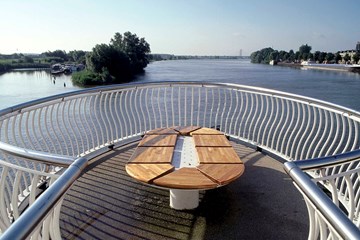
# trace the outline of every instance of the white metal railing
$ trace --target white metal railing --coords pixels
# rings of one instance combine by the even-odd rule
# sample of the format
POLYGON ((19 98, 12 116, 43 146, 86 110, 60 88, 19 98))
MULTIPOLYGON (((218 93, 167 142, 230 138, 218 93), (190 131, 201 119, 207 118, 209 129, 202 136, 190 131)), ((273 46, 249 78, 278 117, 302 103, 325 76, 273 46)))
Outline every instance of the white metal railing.
POLYGON ((116 85, 83 90, 54 96, 26 103, 0 111, 0 145, 0 157, 8 162, 33 169, 42 169, 47 173, 49 164, 29 164, 27 153, 18 155, 22 150, 44 154, 43 159, 58 159, 64 158, 70 161, 81 156, 87 156, 107 147, 122 143, 155 128, 182 125, 195 125, 218 128, 230 136, 271 152, 287 160, 297 160, 313 158, 320 158, 353 151, 360 149, 359 135, 360 113, 340 106, 314 99, 266 89, 232 84, 224 84, 193 82, 169 82, 165 83, 151 83, 116 85), (17 151, 9 149, 9 145, 13 147, 17 147, 17 151))
POLYGON ((285 163, 285 169, 294 181, 294 183, 303 195, 309 212, 309 239, 360 239, 360 180, 359 176, 360 172, 360 150, 324 158, 285 163), (317 186, 322 186, 327 193, 327 195, 317 186))

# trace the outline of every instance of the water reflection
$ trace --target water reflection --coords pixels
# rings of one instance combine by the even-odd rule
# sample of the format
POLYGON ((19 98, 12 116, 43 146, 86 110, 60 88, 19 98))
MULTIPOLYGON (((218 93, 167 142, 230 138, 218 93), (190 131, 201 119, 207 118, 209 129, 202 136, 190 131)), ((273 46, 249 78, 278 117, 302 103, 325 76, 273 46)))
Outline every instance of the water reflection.
POLYGON ((48 70, 17 70, 0 75, 0 109, 35 99, 66 92, 81 89, 80 87, 73 85, 70 75, 60 75, 54 76, 50 74, 48 70))

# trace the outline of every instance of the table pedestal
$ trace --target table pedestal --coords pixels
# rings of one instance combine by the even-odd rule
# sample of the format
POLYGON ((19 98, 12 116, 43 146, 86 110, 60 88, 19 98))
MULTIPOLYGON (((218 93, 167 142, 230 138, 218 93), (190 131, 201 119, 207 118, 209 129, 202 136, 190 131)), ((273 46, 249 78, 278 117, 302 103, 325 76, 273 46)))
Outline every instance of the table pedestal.
POLYGON ((199 203, 199 191, 197 190, 188 190, 170 189, 170 207, 177 210, 194 209, 198 207, 199 203))

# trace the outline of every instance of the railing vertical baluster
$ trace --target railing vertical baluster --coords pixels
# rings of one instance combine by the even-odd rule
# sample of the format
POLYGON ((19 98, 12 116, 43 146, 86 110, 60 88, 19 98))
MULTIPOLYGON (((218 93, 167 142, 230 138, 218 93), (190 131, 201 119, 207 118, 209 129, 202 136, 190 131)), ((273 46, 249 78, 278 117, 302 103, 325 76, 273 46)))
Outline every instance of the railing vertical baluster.
POLYGON ((352 138, 353 132, 353 128, 351 125, 351 121, 349 118, 345 118, 342 114, 340 117, 341 117, 343 128, 342 137, 340 141, 341 141, 343 146, 341 150, 340 148, 335 150, 336 153, 344 153, 348 151, 352 151, 349 148, 351 141, 354 141, 353 136, 352 138), (347 138, 347 140, 344 139, 347 138))
POLYGON ((278 103, 277 106, 278 111, 281 111, 280 119, 278 120, 276 125, 277 125, 275 130, 273 134, 273 139, 271 143, 271 148, 274 149, 278 149, 278 143, 280 140, 279 130, 280 126, 284 125, 283 121, 284 117, 284 100, 282 99, 276 99, 281 102, 281 106, 280 108, 278 103), (276 145, 275 143, 276 141, 276 145))
MULTIPOLYGON (((212 127, 212 124, 213 114, 215 101, 214 90, 213 88, 211 89, 212 95, 212 101, 210 113, 210 122, 209 126, 212 127)), ((214 124, 216 125, 216 123, 214 124)), ((216 128, 216 126, 214 127, 216 128)))
MULTIPOLYGON (((142 132, 142 127, 141 120, 138 107, 139 105, 138 101, 139 97, 138 98, 139 93, 139 89, 137 88, 136 87, 135 94, 134 100, 135 98, 134 106, 136 113, 137 119, 134 120, 137 122, 135 130, 135 133, 142 132), (138 127, 139 129, 139 130, 137 129, 138 127)), ((134 117, 135 119, 135 116, 134 117)))
POLYGON ((169 86, 171 87, 171 104, 172 120, 172 126, 175 126, 175 116, 174 101, 174 88, 173 86, 169 86))
POLYGON ((180 126, 182 125, 181 118, 181 97, 180 90, 181 92, 181 87, 178 87, 178 118, 179 120, 178 125, 180 126))
POLYGON ((230 136, 231 134, 235 134, 234 127, 233 128, 234 124, 233 126, 234 122, 234 119, 238 110, 239 102, 238 91, 234 90, 233 90, 235 93, 235 98, 236 104, 235 102, 234 110, 232 114, 232 116, 230 120, 229 128, 229 132, 230 136))
POLYGON ((244 122, 245 116, 248 112, 249 101, 248 97, 248 93, 246 91, 245 93, 245 108, 243 113, 244 113, 241 118, 240 124, 239 127, 238 135, 241 139, 241 137, 245 137, 245 131, 246 133, 245 127, 247 126, 242 126, 243 122, 244 122), (243 135, 241 135, 241 131, 243 128, 243 135))
MULTIPOLYGON (((240 93, 240 108, 238 112, 234 126, 233 134, 235 135, 237 134, 236 132, 236 128, 238 128, 238 133, 240 132, 240 129, 241 125, 240 127, 241 123, 238 127, 238 121, 241 115, 243 108, 244 104, 243 97, 243 93, 238 91, 237 92, 237 98, 240 93)), ((241 136, 238 134, 238 138, 239 137, 241 136)))
MULTIPOLYGON (((218 95, 217 107, 215 117, 215 127, 219 126, 218 125, 218 117, 220 109, 221 103, 221 93, 220 89, 217 89, 218 95)), ((220 126, 220 130, 221 128, 223 126, 220 126)))
POLYGON ((56 147, 52 136, 54 134, 51 134, 49 130, 49 126, 47 125, 52 125, 51 116, 52 118, 52 109, 53 105, 45 107, 46 108, 44 118, 44 122, 46 134, 48 140, 51 144, 51 150, 48 151, 50 152, 54 152, 56 151, 56 147), (48 111, 51 106, 50 114, 48 114, 48 111), (47 119, 50 118, 49 120, 47 119))
MULTIPOLYGON (((147 122, 144 111, 143 106, 144 106, 146 102, 144 102, 143 97, 144 91, 143 87, 140 92, 140 97, 139 101, 140 109, 142 116, 143 124, 141 124, 140 128, 140 132, 145 132, 147 128, 147 122), (141 127, 142 125, 143 127, 143 128, 141 127)), ((120 124, 120 121, 119 122, 120 124)))
POLYGON ((150 101, 148 96, 149 88, 146 88, 145 102, 146 106, 147 114, 147 119, 145 119, 145 122, 149 122, 149 128, 147 129, 146 127, 145 130, 146 130, 150 129, 148 130, 152 129, 152 122, 149 109, 149 105, 150 101))
MULTIPOLYGON (((56 117, 56 122, 58 130, 58 132, 59 132, 62 139, 62 143, 65 144, 66 144, 66 140, 62 129, 60 125, 60 118, 64 123, 63 118, 63 112, 64 104, 66 103, 62 102, 60 106, 60 103, 58 107, 57 106, 56 117), (59 110, 62 109, 62 112, 59 110)), ((66 153, 69 157, 69 154, 70 156, 69 149, 68 147, 65 147, 66 151, 66 153)), ((72 144, 71 142, 70 144, 72 144)))
MULTIPOLYGON (((26 147, 26 145, 24 140, 22 131, 23 119, 24 113, 19 113, 20 116, 19 117, 18 131, 18 133, 21 144, 20 146, 24 147, 25 149, 26 147)), ((1 123, 0 125, 0 131, 1 129, 1 123)))
POLYGON ((259 105, 260 105, 260 111, 258 111, 258 106, 257 106, 256 111, 258 113, 254 127, 253 131, 252 132, 252 139, 255 143, 259 144, 259 137, 261 133, 260 128, 259 130, 258 125, 261 119, 264 121, 263 113, 264 107, 263 98, 261 95, 260 98, 261 103, 259 104, 259 95, 256 95, 256 105, 259 105), (257 134, 257 139, 256 137, 257 134))
MULTIPOLYGON (((232 108, 233 106, 233 90, 228 91, 230 92, 230 103, 229 107, 227 111, 227 115, 225 121, 225 132, 230 132, 228 121, 229 121, 230 111, 233 115, 234 113, 232 108)), ((224 108, 225 110, 225 105, 224 108)), ((223 120, 223 117, 222 118, 223 120)))
MULTIPOLYGON (((121 139, 124 139, 127 135, 128 137, 127 130, 127 122, 125 118, 123 107, 124 106, 123 101, 124 95, 125 95, 123 90, 120 94, 120 111, 122 119, 122 121, 124 128, 122 127, 121 135, 122 133, 121 139)), ((151 120, 150 123, 151 125, 151 120)))
POLYGON ((87 137, 87 134, 82 134, 82 132, 79 125, 79 120, 77 119, 77 115, 81 116, 80 115, 82 114, 79 114, 81 103, 81 98, 76 98, 73 102, 73 114, 72 112, 73 118, 73 122, 75 122, 75 128, 76 136, 78 136, 76 141, 81 143, 78 148, 78 156, 85 152, 84 135, 87 137))
POLYGON ((330 122, 330 130, 329 128, 328 134, 323 137, 327 139, 326 140, 320 151, 319 156, 323 156, 323 152, 329 148, 327 147, 332 138, 333 138, 334 124, 332 120, 333 119, 333 115, 331 112, 329 113, 330 121, 329 121, 327 117, 328 116, 327 114, 325 118, 327 122, 330 122))
POLYGON ((103 144, 109 143, 110 139, 110 132, 109 127, 110 129, 109 123, 107 105, 109 93, 102 93, 100 99, 100 115, 102 124, 99 125, 102 126, 105 128, 105 134, 103 133, 104 139, 102 143, 103 144))
MULTIPOLYGON (((254 137, 251 137, 252 133, 255 133, 255 127, 253 130, 252 128, 254 125, 255 120, 258 113, 259 104, 258 103, 258 95, 256 94, 251 94, 251 99, 252 103, 250 104, 252 105, 251 112, 251 120, 249 124, 248 132, 247 137, 250 141, 254 142, 255 141, 254 137), (253 106, 255 106, 255 109, 253 109, 253 106)), ((249 119, 250 121, 250 118, 249 119)))
POLYGON ((266 99, 270 99, 271 104, 271 108, 269 105, 269 100, 267 100, 266 112, 265 117, 266 115, 266 123, 264 128, 265 129, 261 131, 262 133, 262 137, 261 144, 266 146, 266 142, 265 139, 269 139, 266 137, 270 134, 269 131, 269 126, 271 122, 271 119, 273 115, 274 107, 273 97, 271 96, 267 96, 266 99), (268 115, 268 109, 270 109, 270 115, 268 115))
MULTIPOLYGON (((303 115, 302 122, 300 129, 300 130, 298 133, 298 138, 301 134, 300 140, 299 141, 295 140, 295 142, 298 142, 295 153, 295 156, 298 156, 297 159, 302 159, 300 154, 301 148, 305 148, 305 147, 302 143, 304 139, 305 136, 308 135, 308 131, 310 124, 310 112, 308 104, 307 107, 307 113, 305 110, 305 106, 306 105, 302 104, 303 115), (305 129, 301 135, 303 127, 307 121, 305 129)), ((297 137, 296 139, 298 139, 297 137)))
POLYGON ((98 116, 98 112, 101 111, 101 100, 99 100, 99 97, 101 93, 100 91, 99 94, 96 95, 94 99, 93 109, 95 117, 95 122, 93 122, 97 135, 97 142, 95 146, 101 146, 104 141, 103 131, 100 125, 99 117, 98 116))
POLYGON ((151 104, 153 116, 154 121, 154 125, 155 129, 158 128, 156 115, 155 111, 154 96, 154 88, 152 88, 151 91, 151 104))
POLYGON ((111 138, 110 142, 113 143, 116 138, 115 136, 117 135, 116 133, 117 129, 115 125, 115 120, 113 111, 114 101, 113 102, 114 96, 114 92, 111 92, 109 95, 109 104, 108 109, 109 107, 109 113, 107 115, 110 130, 111 138), (115 134, 114 132, 115 130, 115 134))
POLYGON ((190 121, 190 125, 195 125, 193 121, 194 111, 194 87, 192 87, 191 90, 191 104, 190 109, 191 107, 190 121))
POLYGON ((170 127, 169 124, 168 110, 167 101, 168 101, 167 98, 167 92, 168 88, 164 88, 164 100, 165 116, 166 123, 165 127, 168 127, 166 128, 170 127))
MULTIPOLYGON (((160 121, 160 127, 163 127, 162 114, 162 112, 160 104, 160 88, 158 88, 157 93, 158 91, 157 96, 157 102, 159 115, 156 115, 160 117, 158 118, 160 121)), ((154 116, 156 116, 155 114, 154 116)))
POLYGON ((90 149, 91 149, 89 139, 89 133, 92 134, 91 131, 86 129, 85 122, 86 122, 84 118, 85 112, 85 108, 84 108, 86 97, 81 97, 79 102, 78 107, 79 123, 78 123, 80 127, 79 128, 80 134, 85 135, 85 139, 83 139, 83 147, 82 152, 85 153, 90 149))
POLYGON ((92 106, 96 104, 94 103, 95 99, 94 94, 93 96, 90 96, 90 99, 84 103, 88 103, 84 106, 85 111, 87 112, 89 117, 91 120, 91 125, 89 124, 88 117, 85 117, 85 121, 91 134, 92 149, 95 149, 97 145, 96 144, 98 141, 99 143, 99 137, 95 127, 93 129, 92 126, 95 126, 93 121, 94 111, 91 111, 92 106))
MULTIPOLYGON (((91 128, 89 124, 88 119, 86 116, 87 112, 87 107, 86 107, 88 100, 87 102, 88 97, 82 97, 81 99, 80 106, 82 106, 82 114, 80 114, 80 118, 84 132, 86 137, 87 149, 84 149, 84 153, 85 153, 91 149, 95 148, 93 147, 95 146, 90 144, 94 142, 93 130, 91 128), (91 142, 90 143, 89 136, 89 134, 91 138, 91 142)), ((80 108, 79 111, 81 111, 80 108)))
MULTIPOLYGON (((197 88, 198 90, 198 100, 197 115, 197 120, 196 125, 198 126, 202 125, 200 124, 200 120, 201 104, 202 99, 201 97, 202 95, 201 90, 203 90, 199 87, 197 88)), ((205 126, 204 124, 203 126, 205 126)))
POLYGON ((67 120, 68 125, 70 128, 70 133, 72 134, 68 135, 74 139, 70 141, 74 141, 76 144, 75 143, 76 149, 77 151, 73 153, 74 156, 78 156, 80 153, 80 148, 79 141, 77 137, 77 132, 76 134, 75 129, 73 125, 73 121, 71 121, 71 118, 73 118, 76 122, 74 114, 75 105, 74 107, 75 101, 76 100, 70 100, 68 105, 67 120), (72 113, 71 111, 72 109, 72 113))
POLYGON ((187 91, 188 87, 183 88, 185 89, 184 96, 184 124, 182 125, 186 126, 187 124, 187 114, 188 116, 187 109, 187 91))
POLYGON ((131 136, 133 132, 132 120, 131 120, 128 108, 129 108, 129 104, 130 100, 128 100, 129 98, 129 91, 126 91, 125 94, 125 109, 126 119, 123 120, 128 121, 129 125, 129 127, 128 131, 125 132, 127 132, 127 136, 131 136))
MULTIPOLYGON (((130 98, 129 103, 130 110, 132 118, 132 119, 129 121, 134 123, 134 127, 132 127, 132 135, 134 135, 138 132, 137 127, 137 122, 134 112, 135 107, 136 109, 136 102, 134 102, 134 96, 133 98, 134 92, 137 90, 135 89, 136 90, 131 90, 130 98)), ((130 117, 129 118, 130 120, 130 117)))
MULTIPOLYGON (((59 107, 59 104, 53 104, 55 105, 51 105, 50 116, 50 120, 49 118, 51 130, 56 139, 55 140, 56 143, 61 145, 60 143, 61 141, 57 133, 56 132, 54 125, 56 124, 56 122, 53 117, 55 113, 54 114, 54 110, 55 106, 59 107)), ((58 148, 57 149, 56 144, 54 144, 54 149, 52 150, 56 153, 59 153, 63 155, 65 155, 64 151, 62 147, 58 148)))
MULTIPOLYGON (((351 137, 354 133, 353 142, 353 144, 351 148, 348 150, 351 151, 355 150, 355 149, 360 147, 360 146, 357 145, 359 141, 359 129, 358 125, 359 125, 358 123, 349 119, 348 122, 349 120, 349 129, 351 125, 351 123, 352 123, 354 127, 349 130, 349 134, 351 137)), ((351 144, 349 141, 349 145, 351 144)))
POLYGON ((34 111, 32 115, 31 122, 31 131, 33 135, 32 134, 33 138, 32 138, 36 143, 37 150, 38 148, 42 149, 41 145, 39 141, 39 138, 36 133, 35 120, 36 114, 38 111, 38 109, 34 111))
MULTIPOLYGON (((292 110, 292 116, 290 124, 285 134, 285 136, 284 138, 286 142, 286 147, 284 153, 282 149, 282 151, 284 154, 286 156, 291 159, 292 156, 289 153, 289 147, 292 137, 292 136, 294 133, 294 129, 296 129, 296 127, 293 128, 292 126, 294 121, 295 121, 296 116, 295 105, 293 101, 291 102, 292 110)), ((295 127, 297 124, 296 122, 295 127)), ((297 119, 298 121, 298 118, 297 119)))
MULTIPOLYGON (((298 113, 300 113, 300 109, 302 112, 300 116, 301 116, 298 120, 301 118, 301 123, 299 128, 298 129, 298 124, 295 125, 295 128, 294 128, 296 131, 294 133, 296 132, 295 136, 291 145, 290 156, 294 159, 299 160, 297 157, 297 153, 298 146, 296 145, 300 145, 298 141, 299 137, 304 126, 304 124, 306 116, 304 106, 304 104, 299 104, 299 103, 297 104, 298 108, 298 113), (297 147, 296 149, 294 148, 297 147), (301 110, 300 108, 301 106, 301 110), (295 150, 295 154, 294 152, 295 150)), ((299 123, 299 121, 297 121, 297 123, 299 123)))
POLYGON ((309 134, 306 133, 306 130, 303 136, 305 137, 305 136, 307 137, 304 144, 300 155, 300 159, 304 159, 308 158, 308 154, 310 149, 311 149, 311 144, 308 148, 309 141, 312 139, 316 139, 312 137, 316 128, 316 120, 317 120, 315 108, 311 107, 313 115, 311 113, 309 105, 308 108, 309 116, 314 116, 312 118, 312 123, 310 120, 311 118, 309 117, 308 121, 309 122, 307 123, 312 125, 312 127, 309 134), (306 155, 305 152, 305 151, 307 151, 306 155))
MULTIPOLYGON (((341 128, 339 119, 339 115, 337 114, 335 114, 335 117, 331 120, 332 123, 335 122, 334 118, 336 119, 336 124, 337 125, 333 124, 332 128, 335 133, 331 135, 332 137, 327 139, 330 142, 332 140, 329 147, 327 147, 327 150, 325 154, 326 155, 330 154, 330 153, 336 143, 340 148, 342 143, 343 142, 337 142, 339 134, 341 128)), ((343 124, 343 131, 345 127, 343 124)))

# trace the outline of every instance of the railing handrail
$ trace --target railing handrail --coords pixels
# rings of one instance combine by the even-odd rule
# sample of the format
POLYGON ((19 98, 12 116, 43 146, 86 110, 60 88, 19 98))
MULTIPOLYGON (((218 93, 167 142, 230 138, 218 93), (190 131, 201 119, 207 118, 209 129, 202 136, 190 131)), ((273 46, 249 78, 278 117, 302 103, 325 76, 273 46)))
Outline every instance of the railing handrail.
POLYGON ((35 161, 45 164, 49 164, 63 167, 67 167, 74 162, 75 158, 72 157, 55 154, 28 149, 22 148, 2 142, 0 140, 0 150, 1 150, 12 155, 13 155, 35 161))
POLYGON ((353 151, 335 155, 311 159, 307 159, 296 161, 295 162, 296 166, 302 170, 312 170, 337 165, 354 160, 359 159, 360 159, 360 149, 358 149, 353 151))
POLYGON ((84 169, 87 165, 88 161, 86 158, 82 157, 75 160, 54 183, 22 214, 20 218, 15 221, 0 237, 1 240, 25 239, 29 237, 36 227, 63 196, 65 193, 71 186, 74 182, 81 174, 84 169))
POLYGON ((301 190, 317 208, 321 213, 344 239, 360 239, 360 230, 353 223, 332 201, 324 192, 320 190, 307 174, 306 174, 298 167, 296 162, 285 162, 284 167, 289 176, 293 179, 296 184, 301 190))

